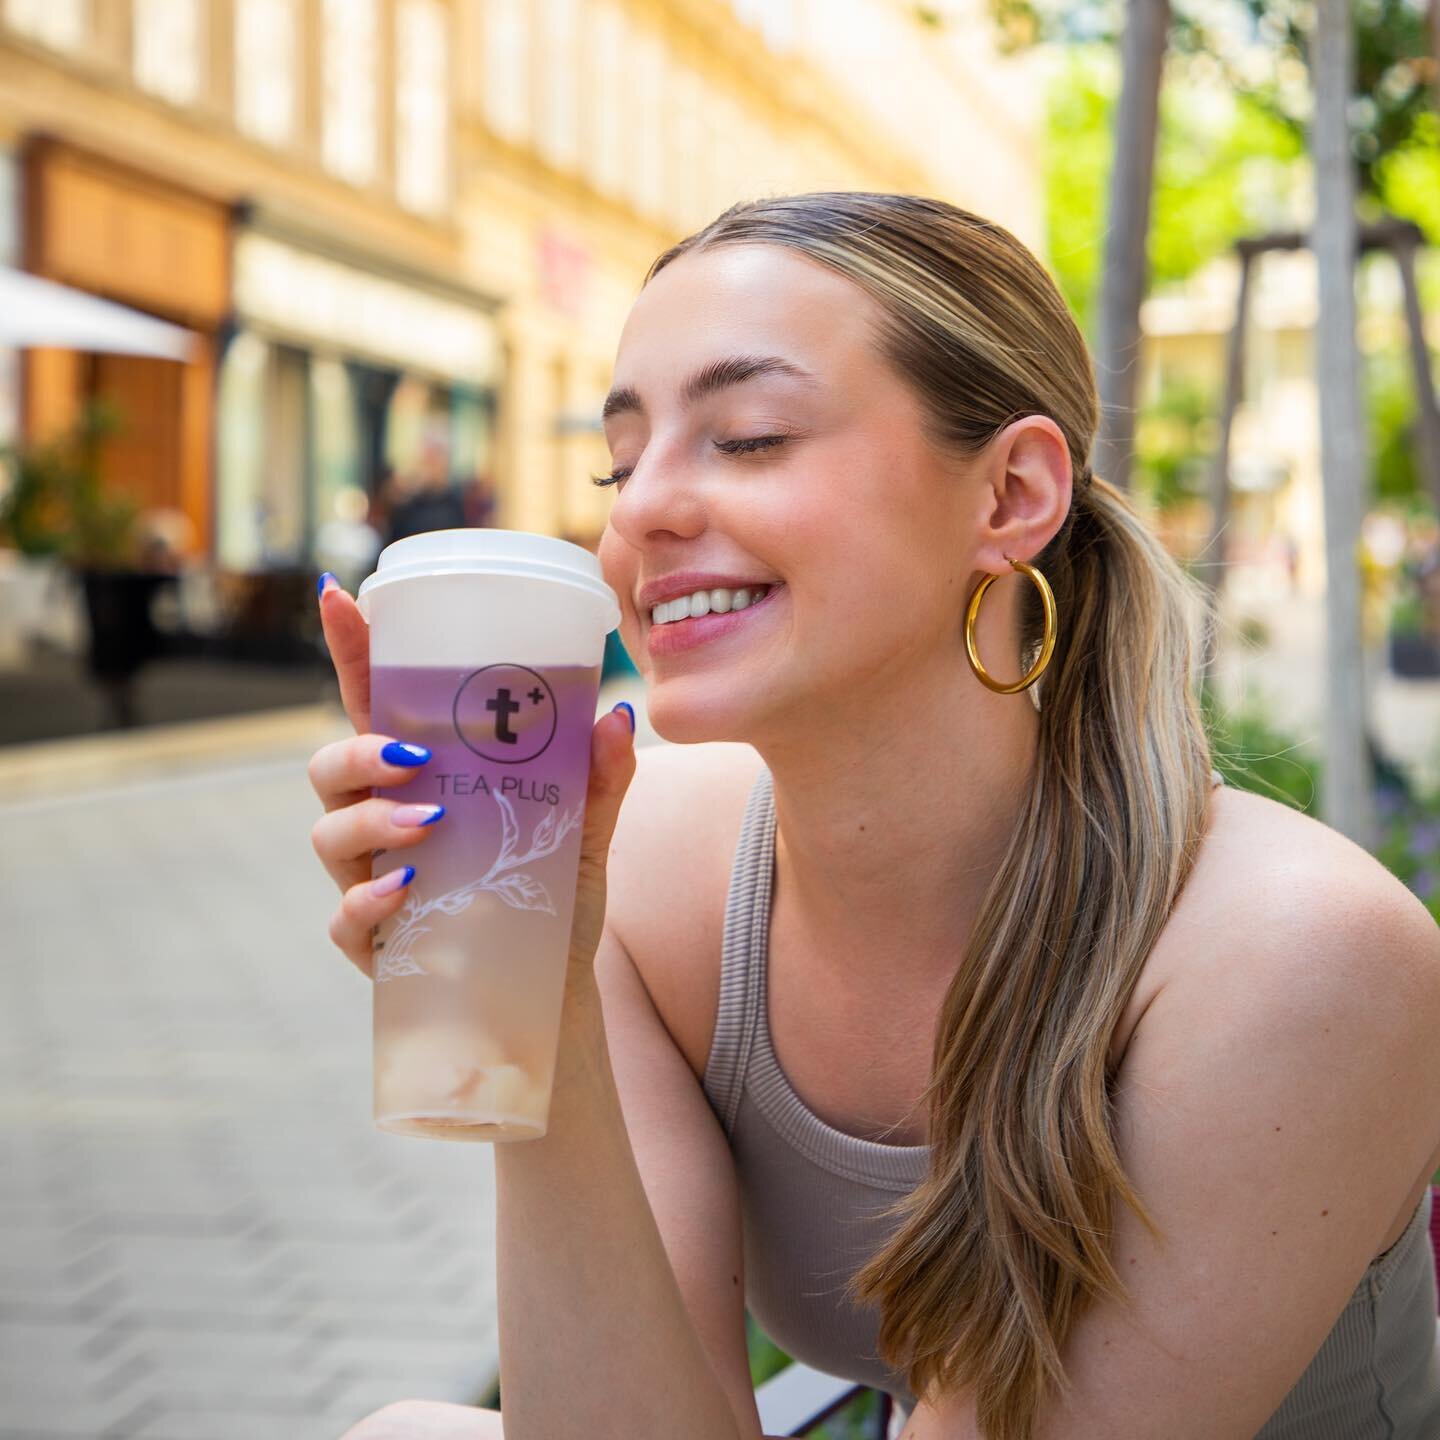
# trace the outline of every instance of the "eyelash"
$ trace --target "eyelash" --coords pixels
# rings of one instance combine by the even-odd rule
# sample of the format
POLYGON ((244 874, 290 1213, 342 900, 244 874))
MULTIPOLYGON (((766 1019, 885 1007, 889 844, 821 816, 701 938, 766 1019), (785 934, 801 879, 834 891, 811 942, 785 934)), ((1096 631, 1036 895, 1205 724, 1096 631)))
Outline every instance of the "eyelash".
MULTIPOLYGON (((789 437, 772 435, 715 443, 716 448, 728 454, 741 454, 772 447, 783 443, 789 437)), ((598 486, 614 485, 629 477, 630 471, 618 470, 610 474, 591 477, 592 483, 598 486)))

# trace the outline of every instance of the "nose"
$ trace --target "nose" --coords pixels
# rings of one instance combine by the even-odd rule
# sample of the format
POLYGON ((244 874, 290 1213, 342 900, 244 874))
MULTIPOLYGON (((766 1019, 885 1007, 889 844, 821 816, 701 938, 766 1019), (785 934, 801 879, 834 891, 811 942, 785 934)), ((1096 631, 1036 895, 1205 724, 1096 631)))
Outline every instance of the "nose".
POLYGON ((671 536, 692 537, 704 530, 706 521, 702 489, 692 468, 680 457, 669 458, 652 443, 627 479, 617 487, 608 522, 618 535, 638 550, 644 550, 656 537, 671 536))

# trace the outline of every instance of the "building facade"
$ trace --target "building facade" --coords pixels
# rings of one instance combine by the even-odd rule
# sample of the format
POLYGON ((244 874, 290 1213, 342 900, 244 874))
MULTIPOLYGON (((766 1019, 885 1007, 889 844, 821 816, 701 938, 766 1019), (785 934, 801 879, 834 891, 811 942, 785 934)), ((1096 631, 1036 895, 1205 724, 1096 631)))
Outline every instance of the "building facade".
POLYGON ((179 517, 184 550, 240 572, 311 565, 325 528, 373 508, 382 527, 392 488, 425 469, 454 486, 487 468, 499 385, 498 298, 466 284, 456 206, 455 108, 456 11, 443 0, 0 0, 0 153, 16 181, 0 192, 20 237, 17 259, 29 270, 184 325, 197 337, 189 364, 60 350, 26 351, 19 377, 18 429, 38 441, 70 427, 90 400, 112 404, 123 426, 103 452, 104 480, 144 505, 179 517))
POLYGON ((624 319, 655 256, 738 201, 776 193, 829 189, 877 189, 934 194, 980 211, 1038 247, 1041 242, 1038 90, 1016 82, 1032 62, 995 55, 984 4, 975 4, 976 25, 943 41, 891 0, 470 0, 461 6, 461 216, 468 272, 477 287, 505 295, 503 389, 497 463, 505 524, 596 541, 609 500, 588 478, 609 465, 598 418, 624 319))
POLYGON ((654 256, 740 199, 806 189, 881 189, 936 194, 1001 221, 1034 246, 1041 242, 1035 89, 1016 81, 1028 63, 995 55, 982 0, 963 42, 938 37, 891 0, 0 0, 0 248, 10 216, 16 259, 27 268, 183 324, 199 338, 191 364, 35 350, 0 375, 0 421, 36 440, 72 424, 88 398, 110 399, 127 413, 127 430, 106 449, 107 479, 148 504, 184 515, 195 554, 246 572, 315 564, 329 532, 367 511, 383 536, 392 511, 419 487, 462 492, 465 520, 597 540, 608 499, 588 479, 608 462, 598 420, 625 315, 654 256))

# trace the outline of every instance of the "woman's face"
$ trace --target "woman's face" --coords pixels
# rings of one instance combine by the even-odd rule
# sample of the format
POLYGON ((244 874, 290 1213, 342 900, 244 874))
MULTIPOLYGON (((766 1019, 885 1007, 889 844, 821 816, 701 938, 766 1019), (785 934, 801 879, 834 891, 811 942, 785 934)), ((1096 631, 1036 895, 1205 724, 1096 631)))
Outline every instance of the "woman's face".
POLYGON ((801 717, 863 709, 867 687, 900 684, 920 667, 963 662, 960 637, 980 498, 921 436, 919 402, 875 350, 869 329, 879 310, 862 290, 834 272, 778 245, 748 244, 686 254, 663 269, 640 293, 621 335, 605 429, 614 470, 628 476, 611 489, 612 507, 598 550, 605 576, 622 603, 621 639, 649 685, 647 711, 655 731, 671 741, 756 740, 794 727, 801 717), (683 648, 651 649, 656 627, 638 592, 648 583, 691 569, 780 584, 764 602, 700 643, 683 648), (685 383, 706 367, 733 357, 777 357, 803 374, 774 371, 687 397, 685 383), (718 448, 757 438, 770 442, 745 454, 718 448))

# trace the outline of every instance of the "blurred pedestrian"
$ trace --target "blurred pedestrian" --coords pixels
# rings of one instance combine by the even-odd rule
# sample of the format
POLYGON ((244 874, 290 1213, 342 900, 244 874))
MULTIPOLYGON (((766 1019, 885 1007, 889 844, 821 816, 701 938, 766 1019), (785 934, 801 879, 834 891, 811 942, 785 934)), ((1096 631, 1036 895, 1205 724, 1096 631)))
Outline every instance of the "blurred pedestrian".
POLYGON ((464 502, 460 493, 450 482, 444 448, 431 441, 423 450, 419 473, 412 479, 405 477, 407 493, 394 506, 390 514, 387 543, 415 534, 436 530, 465 527, 466 522, 464 502))
POLYGON ((493 527, 497 504, 497 497, 494 486, 488 475, 476 472, 462 487, 462 499, 465 525, 473 527, 493 527))

